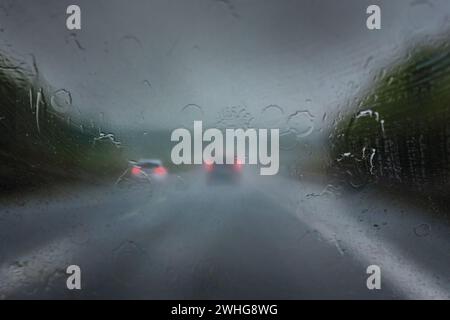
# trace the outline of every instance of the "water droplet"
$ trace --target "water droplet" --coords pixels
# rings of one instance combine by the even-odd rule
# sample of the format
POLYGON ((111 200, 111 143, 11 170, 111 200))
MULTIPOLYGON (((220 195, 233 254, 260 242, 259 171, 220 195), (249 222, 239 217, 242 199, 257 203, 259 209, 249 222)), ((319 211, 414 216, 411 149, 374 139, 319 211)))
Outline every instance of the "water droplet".
POLYGON ((366 69, 369 65, 373 59, 373 56, 369 56, 366 61, 363 68, 366 69))
POLYGON ((366 109, 368 110, 364 110, 357 113, 356 118, 357 119, 364 117, 372 117, 374 116, 376 121, 378 122, 380 117, 379 118, 379 113, 370 109, 366 109))
POLYGON ((220 128, 241 128, 245 129, 251 126, 251 122, 254 120, 253 116, 249 113, 245 107, 235 106, 229 107, 224 108, 219 112, 216 123, 215 122, 215 127, 220 128))
POLYGON ((394 83, 395 79, 394 77, 390 77, 388 81, 388 85, 392 85, 394 83))
POLYGON ((414 232, 416 236, 421 237, 423 237, 428 236, 431 230, 431 229, 430 225, 426 224, 420 224, 414 228, 414 232))
POLYGON ((284 113, 284 109, 277 105, 270 105, 263 108, 260 115, 257 120, 258 126, 262 128, 272 129, 279 128, 283 128, 284 126, 285 117, 284 113))
POLYGON ((294 131, 299 138, 306 137, 312 133, 314 128, 314 116, 310 112, 306 110, 297 111, 288 117, 287 124, 290 130, 294 131))
POLYGON ((203 120, 204 114, 203 109, 199 106, 195 104, 188 104, 181 109, 181 117, 182 119, 180 125, 185 128, 190 130, 193 126, 193 122, 195 121, 199 121, 203 120))
POLYGON ((111 143, 114 145, 118 148, 122 147, 121 146, 121 142, 117 140, 116 140, 115 136, 111 133, 107 133, 100 132, 99 136, 94 138, 94 146, 96 142, 102 141, 106 141, 111 143))
POLYGON ((64 89, 60 89, 55 91, 52 95, 50 99, 50 103, 53 108, 57 111, 62 113, 66 113, 70 108, 72 104, 72 96, 71 94, 68 90, 64 89))
POLYGON ((292 131, 288 130, 289 131, 281 131, 280 134, 280 149, 285 150, 290 150, 294 149, 297 145, 298 142, 296 133, 292 131))

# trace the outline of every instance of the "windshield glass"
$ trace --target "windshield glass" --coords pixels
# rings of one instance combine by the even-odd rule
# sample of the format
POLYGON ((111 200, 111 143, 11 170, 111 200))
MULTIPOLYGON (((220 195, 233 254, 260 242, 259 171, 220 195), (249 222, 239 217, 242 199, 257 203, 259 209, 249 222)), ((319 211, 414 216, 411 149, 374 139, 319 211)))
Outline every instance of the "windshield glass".
POLYGON ((2 0, 0 6, 0 299, 29 298, 58 299, 300 299, 321 298, 354 299, 450 299, 450 21, 449 0, 358 1, 230 0, 166 1, 76 0, 76 4, 58 0, 2 0))

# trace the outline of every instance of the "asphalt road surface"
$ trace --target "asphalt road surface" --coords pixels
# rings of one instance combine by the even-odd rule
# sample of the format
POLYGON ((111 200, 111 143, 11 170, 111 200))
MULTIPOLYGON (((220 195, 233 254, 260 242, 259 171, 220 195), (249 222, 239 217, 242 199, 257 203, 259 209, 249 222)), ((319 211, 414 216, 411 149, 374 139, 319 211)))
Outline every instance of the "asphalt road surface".
POLYGON ((5 199, 0 202, 0 298, 40 298, 79 299, 94 298, 183 299, 282 299, 349 298, 353 299, 450 298, 450 229, 439 212, 431 212, 432 205, 423 207, 394 195, 369 188, 357 192, 329 184, 325 177, 293 179, 285 177, 262 177, 247 170, 240 184, 207 185, 201 171, 192 171, 170 179, 165 186, 118 188, 113 186, 65 187, 59 191, 5 199), (73 263, 81 268, 81 290, 68 290, 66 286, 66 268, 73 263), (366 285, 368 265, 378 265, 381 269, 381 290, 369 290, 366 285))

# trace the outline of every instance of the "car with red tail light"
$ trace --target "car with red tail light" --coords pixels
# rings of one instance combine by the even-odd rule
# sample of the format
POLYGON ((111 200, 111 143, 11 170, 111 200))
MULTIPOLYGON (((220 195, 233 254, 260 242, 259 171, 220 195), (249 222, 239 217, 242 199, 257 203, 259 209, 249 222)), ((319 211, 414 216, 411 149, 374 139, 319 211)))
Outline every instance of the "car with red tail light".
POLYGON ((130 161, 130 167, 126 178, 131 181, 142 182, 161 182, 166 180, 168 175, 168 170, 163 164, 161 160, 155 159, 142 159, 138 161, 130 161))
POLYGON ((221 183, 228 183, 226 182, 235 183, 239 183, 241 179, 243 168, 243 162, 239 159, 235 158, 233 163, 226 163, 225 158, 223 163, 217 163, 206 159, 203 166, 206 173, 206 179, 208 184, 221 183))

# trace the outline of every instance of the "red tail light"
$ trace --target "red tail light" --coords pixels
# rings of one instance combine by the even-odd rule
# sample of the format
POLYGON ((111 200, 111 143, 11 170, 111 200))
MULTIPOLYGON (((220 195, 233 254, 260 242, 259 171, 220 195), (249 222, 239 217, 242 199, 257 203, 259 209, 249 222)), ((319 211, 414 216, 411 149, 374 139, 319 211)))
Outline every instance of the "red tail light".
POLYGON ((137 175, 141 174, 141 168, 137 166, 133 166, 131 170, 131 172, 133 175, 137 175))
POLYGON ((205 161, 204 165, 205 169, 207 172, 211 172, 212 171, 214 167, 214 163, 209 161, 205 161))
POLYGON ((242 169, 242 165, 243 165, 241 160, 236 160, 235 164, 233 166, 234 170, 239 171, 243 170, 242 169))
POLYGON ((155 174, 160 175, 162 176, 167 174, 167 169, 165 167, 161 166, 154 168, 153 171, 155 174))

